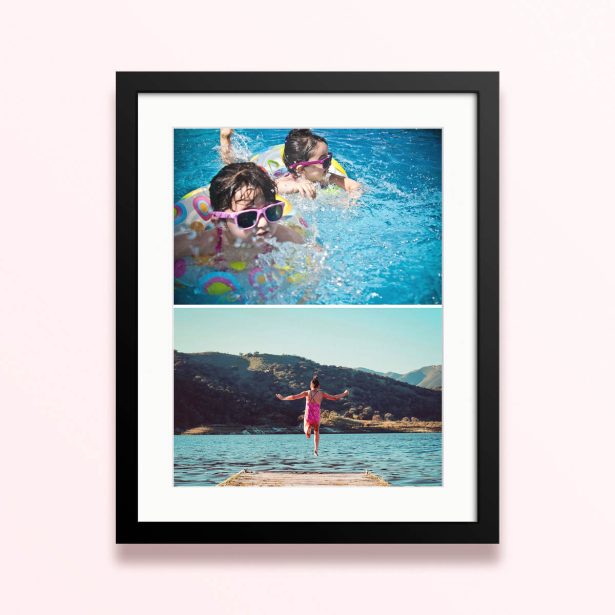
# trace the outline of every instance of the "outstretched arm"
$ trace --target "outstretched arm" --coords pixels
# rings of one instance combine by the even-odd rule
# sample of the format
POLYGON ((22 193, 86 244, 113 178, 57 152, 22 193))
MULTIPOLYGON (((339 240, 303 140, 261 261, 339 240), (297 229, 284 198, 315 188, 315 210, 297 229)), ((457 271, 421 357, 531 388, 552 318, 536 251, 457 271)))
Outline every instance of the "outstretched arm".
POLYGON ((220 128, 220 151, 221 157, 225 165, 230 164, 236 162, 236 158, 235 153, 232 146, 231 137, 235 129, 229 128, 220 128))
POLYGON ((332 400, 336 400, 334 401, 340 400, 345 397, 349 395, 348 389, 347 391, 346 389, 343 393, 336 395, 331 395, 323 391, 322 393, 324 398, 327 399, 332 400))
POLYGON ((307 391, 306 391, 301 392, 301 393, 284 397, 280 394, 276 394, 276 397, 280 400, 284 401, 297 400, 303 398, 307 396, 307 391))
POLYGON ((359 190, 361 189, 361 184, 358 182, 347 177, 342 176, 332 173, 331 173, 329 177, 329 183, 333 184, 343 189, 348 192, 359 190))

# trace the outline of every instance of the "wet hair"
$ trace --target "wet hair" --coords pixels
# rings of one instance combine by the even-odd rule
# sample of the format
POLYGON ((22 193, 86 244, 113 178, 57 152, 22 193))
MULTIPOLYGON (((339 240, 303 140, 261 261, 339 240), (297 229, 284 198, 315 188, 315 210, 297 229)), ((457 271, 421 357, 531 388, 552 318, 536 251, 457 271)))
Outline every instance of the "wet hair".
POLYGON ((315 387, 313 388, 318 388, 320 383, 319 382, 317 375, 315 374, 312 379, 311 382, 311 384, 315 387))
POLYGON ((220 170, 212 180, 210 186, 210 196, 212 208, 216 211, 231 209, 232 200, 235 193, 242 188, 259 188, 266 199, 275 200, 276 187, 274 181, 262 168, 251 162, 243 162, 228 164, 220 170))
POLYGON ((309 129, 293 129, 287 135, 284 148, 283 160, 285 165, 291 174, 297 175, 296 169, 290 169, 288 165, 309 160, 312 153, 319 142, 327 144, 326 138, 315 134, 309 129))

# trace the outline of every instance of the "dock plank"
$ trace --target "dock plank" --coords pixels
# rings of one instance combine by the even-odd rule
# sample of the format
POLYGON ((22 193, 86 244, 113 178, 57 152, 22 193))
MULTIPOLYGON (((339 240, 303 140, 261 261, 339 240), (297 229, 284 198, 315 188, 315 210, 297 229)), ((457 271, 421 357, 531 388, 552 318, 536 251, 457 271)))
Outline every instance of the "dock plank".
POLYGON ((273 471, 256 471, 242 470, 217 485, 221 487, 235 486, 252 487, 312 487, 331 486, 382 487, 391 486, 388 482, 377 475, 370 472, 345 473, 323 472, 295 472, 273 471))

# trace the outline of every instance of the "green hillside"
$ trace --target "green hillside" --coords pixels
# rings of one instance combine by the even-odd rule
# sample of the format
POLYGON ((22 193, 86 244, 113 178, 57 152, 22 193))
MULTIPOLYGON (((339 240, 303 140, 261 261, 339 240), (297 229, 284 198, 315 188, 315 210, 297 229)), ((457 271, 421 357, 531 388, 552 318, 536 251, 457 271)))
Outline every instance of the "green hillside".
POLYGON ((298 356, 251 353, 238 356, 212 352, 190 354, 175 352, 175 410, 174 427, 177 434, 203 425, 254 426, 289 428, 296 426, 306 401, 281 402, 274 397, 276 393, 287 395, 306 390, 314 373, 318 374, 323 390, 334 395, 348 389, 351 396, 341 401, 324 401, 322 411, 334 411, 341 416, 365 420, 388 416, 389 421, 398 421, 405 417, 426 421, 441 421, 441 392, 418 387, 383 376, 345 367, 322 365, 298 356))

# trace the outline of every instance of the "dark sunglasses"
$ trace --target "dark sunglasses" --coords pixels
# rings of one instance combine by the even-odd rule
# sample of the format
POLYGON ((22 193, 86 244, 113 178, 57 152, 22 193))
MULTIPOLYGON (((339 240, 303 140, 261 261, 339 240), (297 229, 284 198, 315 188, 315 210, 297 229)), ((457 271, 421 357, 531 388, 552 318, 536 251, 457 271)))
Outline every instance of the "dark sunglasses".
POLYGON ((232 219, 236 223, 238 227, 244 230, 250 229, 256 226, 261 216, 264 216, 267 221, 271 223, 279 222, 282 219, 284 210, 284 203, 277 200, 276 202, 268 204, 260 208, 248 209, 238 212, 229 213, 225 212, 214 212, 212 217, 220 219, 232 219))

